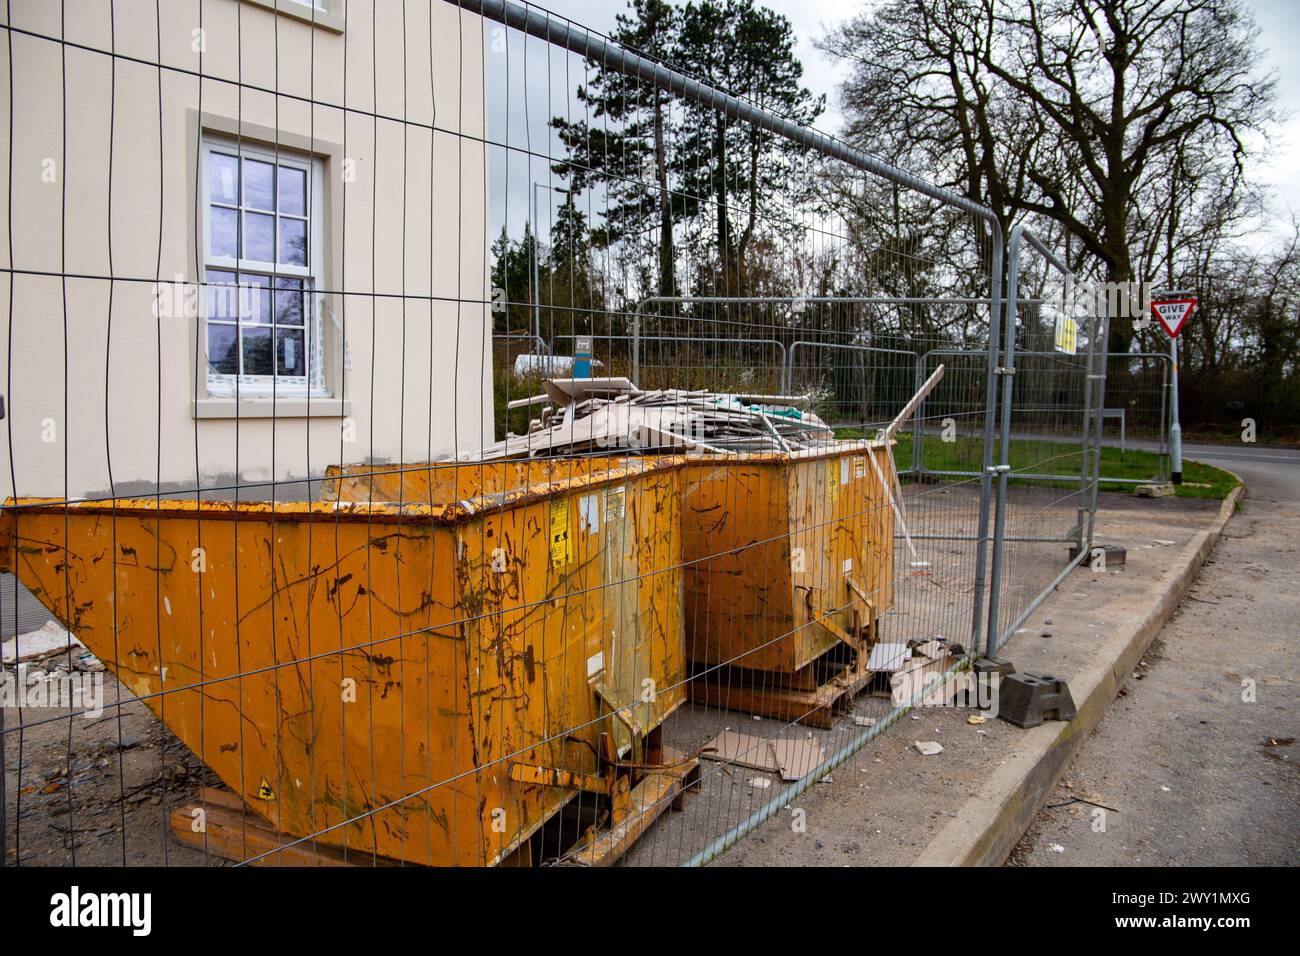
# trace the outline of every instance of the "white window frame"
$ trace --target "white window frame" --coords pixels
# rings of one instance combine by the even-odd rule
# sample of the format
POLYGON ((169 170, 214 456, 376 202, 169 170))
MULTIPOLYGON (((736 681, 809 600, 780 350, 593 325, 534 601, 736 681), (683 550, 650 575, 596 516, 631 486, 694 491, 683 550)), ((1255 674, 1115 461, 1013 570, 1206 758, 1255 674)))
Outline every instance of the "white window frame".
MULTIPOLYGON (((331 398, 325 382, 323 337, 324 215, 324 162, 322 158, 271 144, 204 132, 200 157, 202 261, 200 265, 200 306, 204 319, 200 335, 207 396, 213 398, 331 398), (304 280, 304 322, 307 375, 303 376, 230 374, 214 372, 208 359, 207 273, 209 269, 304 280), (210 155, 215 152, 238 157, 241 171, 240 193, 237 199, 241 234, 245 211, 242 184, 242 163, 245 158, 300 169, 306 173, 306 199, 308 256, 306 266, 214 255, 212 248, 212 203, 209 178, 210 155)), ((273 248, 278 255, 280 215, 278 211, 279 182, 277 169, 275 188, 277 210, 273 248)), ((237 324, 239 339, 237 347, 242 360, 242 337, 245 324, 241 319, 237 324)), ((272 362, 279 360, 274 327, 272 323, 272 362)))

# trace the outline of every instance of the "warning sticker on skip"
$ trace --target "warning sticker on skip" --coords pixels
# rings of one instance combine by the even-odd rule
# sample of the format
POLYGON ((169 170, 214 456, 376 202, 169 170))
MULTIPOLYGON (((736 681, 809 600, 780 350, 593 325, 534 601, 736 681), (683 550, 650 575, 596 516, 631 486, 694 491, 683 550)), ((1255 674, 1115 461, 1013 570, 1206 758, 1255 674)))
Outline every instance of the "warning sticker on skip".
POLYGON ((570 538, 568 505, 567 501, 562 500, 553 502, 550 515, 551 567, 565 567, 571 562, 571 545, 570 538))

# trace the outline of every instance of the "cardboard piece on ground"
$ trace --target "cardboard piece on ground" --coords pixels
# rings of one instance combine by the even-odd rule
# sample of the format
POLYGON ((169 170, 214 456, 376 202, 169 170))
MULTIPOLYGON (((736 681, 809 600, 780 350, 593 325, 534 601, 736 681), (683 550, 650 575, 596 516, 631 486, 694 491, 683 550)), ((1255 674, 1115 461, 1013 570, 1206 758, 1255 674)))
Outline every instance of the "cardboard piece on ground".
POLYGON ((824 758, 824 751, 815 741, 804 739, 767 739, 728 730, 720 734, 706 745, 714 750, 701 753, 702 758, 730 763, 737 766, 779 774, 784 782, 799 780, 817 767, 824 758))
POLYGON ((807 739, 789 739, 779 738, 768 741, 780 769, 782 780, 793 781, 801 779, 820 765, 824 758, 824 751, 815 741, 807 739))
POLYGON ((706 745, 706 751, 701 753, 701 757, 752 769, 779 773, 780 767, 767 739, 728 730, 720 734, 706 745), (713 748, 711 753, 707 748, 713 748))
POLYGON ((931 705, 948 703, 961 690, 970 692, 972 673, 964 672, 944 677, 947 671, 957 663, 957 659, 950 654, 936 659, 916 658, 907 666, 892 674, 890 678, 891 698, 894 705, 898 706, 913 700, 921 694, 921 702, 931 705))

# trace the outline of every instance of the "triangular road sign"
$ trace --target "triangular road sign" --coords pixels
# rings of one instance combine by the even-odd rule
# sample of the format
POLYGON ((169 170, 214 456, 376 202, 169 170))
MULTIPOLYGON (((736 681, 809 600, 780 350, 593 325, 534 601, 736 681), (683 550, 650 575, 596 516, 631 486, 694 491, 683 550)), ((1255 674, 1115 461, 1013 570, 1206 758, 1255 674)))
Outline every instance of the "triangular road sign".
POLYGON ((1176 338, 1192 312, 1197 302, 1195 297, 1186 297, 1177 299, 1153 300, 1151 306, 1157 318, 1166 331, 1171 337, 1176 338))

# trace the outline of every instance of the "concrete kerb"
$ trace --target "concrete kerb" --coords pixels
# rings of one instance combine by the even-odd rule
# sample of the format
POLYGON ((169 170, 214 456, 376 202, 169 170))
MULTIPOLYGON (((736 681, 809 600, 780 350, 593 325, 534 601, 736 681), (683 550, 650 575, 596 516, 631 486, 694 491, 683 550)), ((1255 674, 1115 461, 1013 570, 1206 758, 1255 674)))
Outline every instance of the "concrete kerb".
POLYGON ((1244 495, 1245 485, 1236 475, 1239 484, 1224 500, 1212 526, 1196 534, 1163 579, 1148 608, 1128 630, 1115 633, 1100 644, 1091 664, 1068 680, 1079 716, 1067 723, 1049 721, 1025 733, 1014 754, 997 766, 978 793, 967 800, 952 820, 911 864, 915 866, 994 866, 1003 864, 1052 792, 1058 778, 1082 742, 1091 734, 1151 643, 1175 612, 1244 495))

